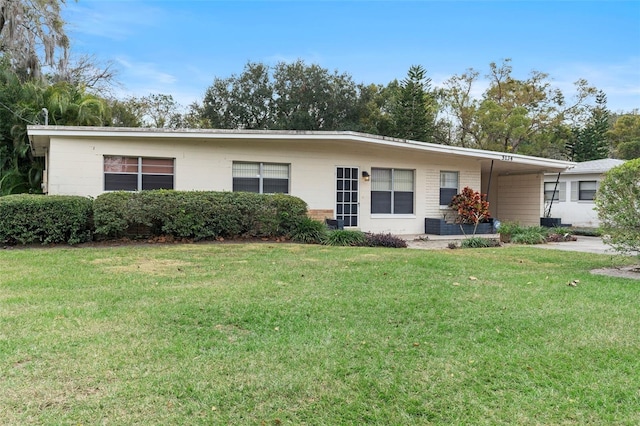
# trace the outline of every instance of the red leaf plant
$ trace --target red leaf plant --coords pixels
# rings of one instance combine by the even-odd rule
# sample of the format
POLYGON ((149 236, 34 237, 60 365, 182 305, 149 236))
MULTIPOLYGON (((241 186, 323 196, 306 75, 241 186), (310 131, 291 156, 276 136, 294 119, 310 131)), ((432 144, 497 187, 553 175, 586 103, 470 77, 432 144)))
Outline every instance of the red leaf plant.
POLYGON ((486 199, 486 194, 475 191, 469 187, 465 187, 460 194, 455 195, 449 205, 452 208, 457 211, 458 215, 455 221, 459 224, 470 224, 474 225, 474 230, 473 234, 475 235, 478 224, 486 221, 490 218, 489 207, 489 203, 486 199))

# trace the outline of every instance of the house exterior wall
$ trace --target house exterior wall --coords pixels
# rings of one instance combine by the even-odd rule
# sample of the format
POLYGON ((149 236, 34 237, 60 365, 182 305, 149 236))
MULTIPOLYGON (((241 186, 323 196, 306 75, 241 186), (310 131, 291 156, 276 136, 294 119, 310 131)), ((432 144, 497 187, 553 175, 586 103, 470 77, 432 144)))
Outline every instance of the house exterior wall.
POLYGON ((527 174, 525 175, 507 175, 499 176, 497 184, 498 188, 499 198, 497 202, 496 215, 495 217, 501 221, 517 222, 522 225, 531 226, 539 226, 540 222, 540 218, 543 212, 543 196, 542 192, 543 184, 543 174, 527 174))
POLYGON ((354 167, 370 173, 372 168, 397 168, 414 170, 414 214, 408 215, 371 214, 371 184, 358 177, 360 211, 358 228, 371 232, 390 232, 396 234, 419 234, 424 232, 425 217, 442 218, 445 211, 439 206, 440 171, 459 171, 459 190, 467 186, 480 191, 481 177, 481 164, 474 159, 379 146, 348 144, 339 141, 239 140, 213 140, 157 138, 152 139, 132 138, 75 138, 52 136, 48 152, 47 180, 48 194, 97 196, 104 192, 104 156, 158 157, 175 159, 174 186, 175 190, 200 190, 233 191, 232 167, 233 161, 285 163, 290 164, 290 194, 301 198, 320 216, 336 209, 336 167, 354 167))
MULTIPOLYGON (((552 205, 550 217, 561 218, 563 224, 569 224, 580 227, 599 227, 599 221, 595 203, 591 200, 578 200, 578 186, 580 181, 596 181, 598 185, 602 178, 602 174, 589 173, 587 174, 572 174, 560 175, 558 188, 563 191, 559 195, 559 200, 555 200, 552 205)), ((557 179, 557 175, 545 175, 545 182, 551 182, 555 183, 557 179)))
POLYGON ((481 177, 482 183, 482 188, 481 193, 486 194, 487 196, 487 200, 489 203, 489 210, 491 217, 498 218, 498 207, 499 203, 498 192, 498 174, 494 172, 491 176, 489 172, 484 172, 481 177))

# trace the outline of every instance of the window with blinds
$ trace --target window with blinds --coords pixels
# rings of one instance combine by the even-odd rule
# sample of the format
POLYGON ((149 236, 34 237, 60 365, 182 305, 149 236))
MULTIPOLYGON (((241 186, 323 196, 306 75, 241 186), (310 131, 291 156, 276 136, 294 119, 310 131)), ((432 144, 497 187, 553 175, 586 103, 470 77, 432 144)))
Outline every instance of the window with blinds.
POLYGON ((234 162, 232 166, 233 186, 233 191, 241 191, 270 194, 271 193, 289 193, 289 164, 266 163, 234 162))
POLYGON ((552 201, 550 200, 561 202, 565 201, 566 186, 566 182, 558 182, 556 186, 556 182, 544 182, 544 201, 547 202, 552 201))
POLYGON ((597 188, 597 181, 579 181, 578 194, 578 199, 582 201, 591 201, 595 199, 597 188))
POLYGON ((439 204, 442 206, 448 206, 454 196, 458 194, 459 182, 459 173, 451 171, 440 171, 440 185, 439 204))
POLYGON ((115 191, 119 190, 130 191, 161 189, 174 189, 174 159, 160 158, 132 157, 118 156, 104 156, 104 191, 115 191))
POLYGON ((371 213, 376 214, 414 214, 414 170, 394 169, 372 168, 371 175, 371 213))

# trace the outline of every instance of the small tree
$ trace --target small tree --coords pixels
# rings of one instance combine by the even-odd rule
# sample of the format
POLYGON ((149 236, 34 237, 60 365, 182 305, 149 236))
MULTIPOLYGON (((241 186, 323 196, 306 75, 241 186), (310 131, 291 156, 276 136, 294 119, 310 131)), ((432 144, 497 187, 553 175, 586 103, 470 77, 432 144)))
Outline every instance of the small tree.
POLYGON ((640 159, 635 159, 613 168, 607 172, 599 187, 595 201, 601 225, 604 241, 612 245, 618 252, 625 253, 636 251, 640 251, 640 159))
POLYGON ((457 211, 458 215, 455 222, 460 224, 463 231, 464 232, 462 225, 465 224, 473 224, 474 228, 473 235, 475 236, 478 224, 487 220, 490 218, 489 208, 489 204, 486 200, 486 195, 474 190, 469 187, 465 187, 460 194, 455 195, 449 205, 449 206, 457 211))

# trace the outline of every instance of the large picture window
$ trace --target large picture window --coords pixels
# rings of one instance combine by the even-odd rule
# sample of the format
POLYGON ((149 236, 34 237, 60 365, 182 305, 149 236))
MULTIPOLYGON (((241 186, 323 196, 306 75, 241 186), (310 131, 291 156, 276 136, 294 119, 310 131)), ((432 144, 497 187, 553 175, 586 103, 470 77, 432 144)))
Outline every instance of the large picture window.
POLYGON ((458 194, 459 182, 459 173, 451 171, 440 171, 440 185, 439 204, 442 206, 448 206, 452 200, 453 197, 458 194))
POLYGON ((371 175, 371 214, 414 214, 414 170, 393 169, 373 168, 371 175))
POLYGON ((119 190, 130 191, 161 189, 174 189, 174 159, 160 158, 134 157, 116 156, 104 156, 104 191, 115 191, 119 190))
POLYGON ((240 191, 271 194, 269 193, 289 193, 289 164, 266 163, 234 162, 232 167, 233 183, 233 191, 237 192, 240 191))

